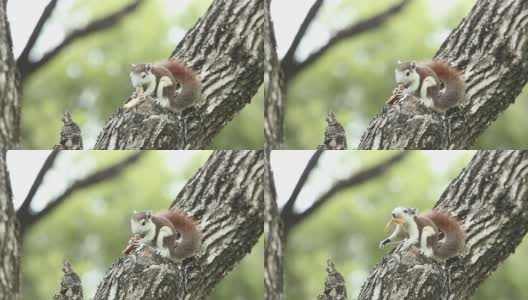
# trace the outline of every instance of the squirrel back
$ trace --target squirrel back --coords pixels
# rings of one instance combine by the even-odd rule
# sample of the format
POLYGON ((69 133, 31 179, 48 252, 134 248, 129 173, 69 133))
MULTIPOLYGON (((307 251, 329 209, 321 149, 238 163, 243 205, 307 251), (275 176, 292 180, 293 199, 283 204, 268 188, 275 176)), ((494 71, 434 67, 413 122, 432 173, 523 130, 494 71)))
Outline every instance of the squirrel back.
POLYGON ((438 210, 434 210, 424 216, 431 220, 441 232, 445 235, 444 240, 434 251, 436 256, 444 260, 448 258, 456 255, 463 251, 465 244, 465 240, 466 236, 463 228, 459 221, 452 217, 446 213, 438 210))
POLYGON ((157 213, 158 216, 165 218, 171 222, 176 230, 181 236, 181 240, 175 250, 177 251, 176 255, 181 256, 189 256, 188 253, 192 254, 197 252, 201 249, 202 234, 200 230, 193 219, 172 209, 164 211, 157 213))
POLYGON ((462 102, 465 96, 465 83, 463 77, 459 71, 455 68, 446 63, 439 60, 434 60, 426 65, 427 67, 434 71, 443 85, 445 90, 441 93, 439 93, 438 97, 435 101, 436 111, 444 112, 450 108, 457 105, 462 102))
POLYGON ((185 108, 195 103, 201 96, 201 82, 192 69, 183 64, 179 63, 174 60, 168 60, 170 61, 163 62, 158 65, 167 69, 171 73, 173 77, 181 86, 180 92, 175 94, 176 99, 174 101, 174 105, 176 106, 185 108))

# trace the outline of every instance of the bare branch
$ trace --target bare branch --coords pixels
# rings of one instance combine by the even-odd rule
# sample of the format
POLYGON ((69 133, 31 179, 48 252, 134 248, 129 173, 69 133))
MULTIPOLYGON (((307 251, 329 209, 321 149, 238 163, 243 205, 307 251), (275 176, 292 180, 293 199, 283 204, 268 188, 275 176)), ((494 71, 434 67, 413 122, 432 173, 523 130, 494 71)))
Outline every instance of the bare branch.
POLYGON ((58 0, 51 0, 45 8, 42 13, 29 38, 23 50, 19 56, 17 60, 17 65, 24 65, 29 63, 29 55, 33 49, 41 33, 44 26, 49 19, 55 9, 58 0))
POLYGON ((340 30, 330 38, 328 42, 320 48, 312 53, 302 62, 296 62, 292 61, 289 65, 283 64, 283 69, 285 73, 285 79, 288 83, 293 78, 316 61, 330 49, 344 40, 358 35, 377 28, 384 24, 393 16, 400 12, 411 0, 402 0, 402 1, 379 14, 340 30))
POLYGON ((319 209, 325 204, 336 194, 344 190, 361 184, 384 174, 391 167, 403 159, 407 154, 407 152, 401 152, 376 165, 365 170, 363 170, 353 174, 347 178, 338 181, 328 190, 315 200, 313 204, 307 209, 301 213, 293 214, 288 219, 284 219, 287 232, 311 215, 319 209))
POLYGON ((61 130, 61 134, 60 143, 54 146, 54 149, 61 150, 83 150, 83 142, 80 127, 75 123, 71 117, 69 112, 65 111, 62 119, 63 123, 63 126, 61 130))
POLYGON ((301 41, 304 37, 309 27, 310 26, 320 10, 320 9, 324 3, 324 0, 316 0, 308 12, 304 19, 291 44, 282 61, 283 65, 290 65, 295 63, 294 57, 299 45, 301 41))
POLYGON ((327 126, 325 131, 324 144, 318 146, 318 149, 327 150, 346 150, 347 148, 346 134, 343 126, 339 123, 335 117, 334 113, 330 111, 327 116, 326 120, 327 122, 327 126))
POLYGON ((294 213, 293 210, 296 201, 301 191, 310 175, 316 166, 323 152, 322 150, 317 150, 310 159, 307 164, 294 188, 290 197, 286 203, 282 208, 281 217, 284 220, 291 218, 294 213))
POLYGON ((141 158, 144 152, 136 152, 120 162, 109 167, 104 168, 93 173, 82 179, 78 179, 71 185, 60 195, 50 201, 45 208, 38 212, 31 212, 25 215, 21 215, 20 222, 22 236, 31 226, 47 215, 60 205, 72 194, 80 190, 94 185, 98 183, 103 182, 120 174, 141 158))
POLYGON ((39 60, 32 62, 27 59, 23 60, 19 60, 18 67, 21 74, 22 80, 28 77, 38 69, 45 65, 61 52, 65 48, 77 40, 91 34, 106 30, 113 27, 125 17, 135 11, 145 0, 135 0, 121 9, 107 16, 94 21, 83 28, 73 30, 60 44, 45 54, 39 60))
POLYGON ((328 274, 325 284, 324 293, 318 296, 317 300, 347 300, 347 295, 346 284, 344 278, 336 269, 332 261, 328 259, 327 266, 326 270, 328 274))
POLYGON ((21 218, 26 215, 30 213, 30 206, 35 195, 42 183, 43 179, 48 172, 52 167, 60 151, 52 151, 45 161, 35 179, 24 201, 20 207, 17 211, 17 218, 21 218))
POLYGON ((64 274, 63 278, 61 282, 61 288, 59 294, 54 296, 53 300, 83 300, 83 293, 82 286, 80 278, 77 274, 73 269, 70 264, 67 260, 64 261, 63 270, 64 274))

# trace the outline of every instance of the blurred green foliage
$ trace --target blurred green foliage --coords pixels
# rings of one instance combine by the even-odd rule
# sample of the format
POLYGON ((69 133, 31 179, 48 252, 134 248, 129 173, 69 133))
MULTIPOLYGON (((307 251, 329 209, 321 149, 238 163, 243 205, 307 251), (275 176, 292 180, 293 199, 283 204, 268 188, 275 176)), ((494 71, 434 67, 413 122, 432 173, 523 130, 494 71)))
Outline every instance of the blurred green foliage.
MULTIPOLYGON (((168 58, 187 30, 191 28, 206 11, 212 0, 189 1, 181 10, 171 9, 182 5, 166 0, 148 0, 132 14, 126 17, 112 29, 91 35, 74 43, 62 51, 58 56, 28 79, 23 88, 22 130, 22 149, 49 149, 58 142, 62 125, 61 118, 64 109, 72 110, 72 116, 81 128, 86 149, 93 147, 97 136, 112 114, 123 104, 133 91, 128 74, 130 64, 135 63, 160 61, 168 58)), ((263 93, 258 93, 252 100, 217 136, 209 148, 214 149, 261 149, 263 144, 263 93)), ((52 27, 64 28, 66 32, 79 27, 90 20, 105 16, 122 7, 130 1, 76 1, 72 4, 61 6, 60 2, 50 21, 52 27)), ((43 38, 37 42, 37 49, 53 47, 47 44, 51 34, 45 30, 43 38)))
MULTIPOLYGON (((397 206, 406 206, 417 207, 422 213, 430 210, 450 182, 458 175, 471 159, 473 152, 466 151, 432 152, 428 153, 413 151, 402 161, 393 167, 384 175, 357 187, 345 190, 337 194, 316 213, 293 229, 289 236, 286 253, 286 299, 292 300, 313 299, 323 291, 326 274, 325 270, 327 259, 332 259, 340 273, 344 276, 350 300, 356 298, 369 272, 394 246, 379 250, 378 243, 389 234, 384 232, 384 227, 390 216, 392 209, 397 206), (439 159, 445 155, 449 156, 447 160, 439 159)), ((474 300, 497 300, 524 299, 528 291, 524 281, 528 276, 528 242, 525 240, 512 255, 477 289, 474 300)), ((351 151, 349 152, 327 152, 322 155, 320 163, 306 184, 320 187, 323 180, 355 172, 380 162, 395 154, 388 151, 351 151), (330 161, 329 156, 334 156, 330 161)), ((307 197, 301 194, 299 200, 307 197)), ((325 192, 324 187, 319 192, 325 192)))
MULTIPOLYGON (((53 295, 59 291, 62 274, 61 267, 64 259, 68 259, 81 279, 86 300, 93 296, 98 285, 111 265, 117 261, 130 237, 129 219, 133 210, 150 209, 155 211, 167 208, 184 185, 205 162, 210 154, 209 151, 196 152, 187 160, 183 160, 182 152, 172 152, 152 151, 144 154, 142 159, 119 176, 70 196, 65 203, 30 229, 24 239, 22 257, 22 299, 52 299, 53 295)), ((263 294, 262 271, 263 251, 261 242, 219 283, 210 299, 258 299, 263 294)), ((71 182, 73 178, 82 177, 92 171, 113 164, 131 154, 124 151, 113 151, 97 152, 61 153, 49 176, 45 178, 44 185, 52 186, 57 185, 58 181, 71 182)), ((37 194, 38 198, 46 195, 37 194)))
MULTIPOLYGON (((358 146, 361 136, 371 120, 382 108, 394 88, 394 67, 398 59, 424 61, 431 59, 447 36, 470 11, 475 2, 474 0, 447 1, 427 0, 413 0, 397 15, 377 29, 344 41, 331 49, 313 65, 309 67, 289 84, 288 97, 288 107, 285 126, 286 140, 289 149, 313 149, 322 142, 326 125, 325 118, 328 110, 336 111, 336 116, 345 127, 350 148, 358 146), (450 5, 448 11, 441 8, 450 5)), ((383 11, 398 1, 385 0, 373 1, 326 1, 304 39, 310 41, 301 43, 302 53, 308 53, 319 47, 313 41, 325 42, 325 37, 346 25, 351 24, 383 11)), ((523 149, 526 145, 526 134, 523 128, 524 116, 528 108, 528 88, 516 100, 484 133, 472 148, 479 149, 523 149)))

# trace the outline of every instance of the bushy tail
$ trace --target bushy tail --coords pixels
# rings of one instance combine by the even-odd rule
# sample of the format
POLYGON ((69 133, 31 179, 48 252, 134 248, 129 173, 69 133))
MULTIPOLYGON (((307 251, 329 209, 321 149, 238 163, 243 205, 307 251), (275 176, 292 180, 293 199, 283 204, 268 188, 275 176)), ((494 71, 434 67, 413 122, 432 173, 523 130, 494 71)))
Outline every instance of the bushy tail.
POLYGON ((435 250, 435 256, 443 260, 455 256, 461 252, 462 252, 465 246, 465 239, 466 237, 465 232, 461 224, 454 218, 448 215, 447 213, 439 211, 433 211, 425 216, 430 219, 445 236, 444 239, 435 250))
POLYGON ((180 110, 187 108, 196 104, 201 96, 201 82, 192 69, 182 64, 178 63, 174 61, 170 61, 163 64, 163 66, 169 70, 173 74, 174 78, 181 86, 180 92, 176 94, 172 101, 173 101, 172 106, 180 110))
POLYGON ((172 223, 175 228, 181 235, 181 240, 176 248, 174 253, 177 257, 181 259, 192 256, 198 252, 201 247, 202 235, 200 230, 195 223, 193 219, 174 210, 161 212, 159 215, 168 219, 172 223))
POLYGON ((442 82, 444 86, 443 92, 441 92, 435 102, 435 106, 441 111, 445 111, 451 108, 456 106, 463 101, 465 94, 465 83, 463 77, 460 73, 456 68, 452 67, 448 64, 438 60, 435 60, 429 64, 428 63, 428 67, 434 71, 442 82))

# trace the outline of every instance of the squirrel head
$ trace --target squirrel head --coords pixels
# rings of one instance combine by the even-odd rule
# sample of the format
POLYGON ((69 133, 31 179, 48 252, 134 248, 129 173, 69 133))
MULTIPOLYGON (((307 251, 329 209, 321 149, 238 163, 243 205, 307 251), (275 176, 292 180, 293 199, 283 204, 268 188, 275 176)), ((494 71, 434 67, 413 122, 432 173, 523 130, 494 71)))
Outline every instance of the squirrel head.
POLYGON ((416 70, 416 62, 414 61, 406 62, 402 62, 398 61, 398 65, 396 69, 395 70, 395 76, 397 84, 400 84, 407 88, 408 87, 414 82, 419 82, 420 78, 420 77, 416 70))
POLYGON ((156 81, 156 76, 152 72, 152 64, 132 64, 131 69, 130 76, 132 83, 133 87, 142 87, 145 91, 151 83, 156 81))
POLYGON ((131 219, 131 223, 132 233, 135 234, 139 235, 143 237, 147 235, 148 233, 156 230, 156 226, 155 225, 152 221, 152 212, 150 211, 139 211, 141 212, 134 211, 133 215, 131 219))
POLYGON ((396 207, 392 212, 392 221, 396 222, 397 223, 406 223, 409 221, 413 220, 414 216, 416 216, 417 212, 417 208, 400 207, 396 207))

